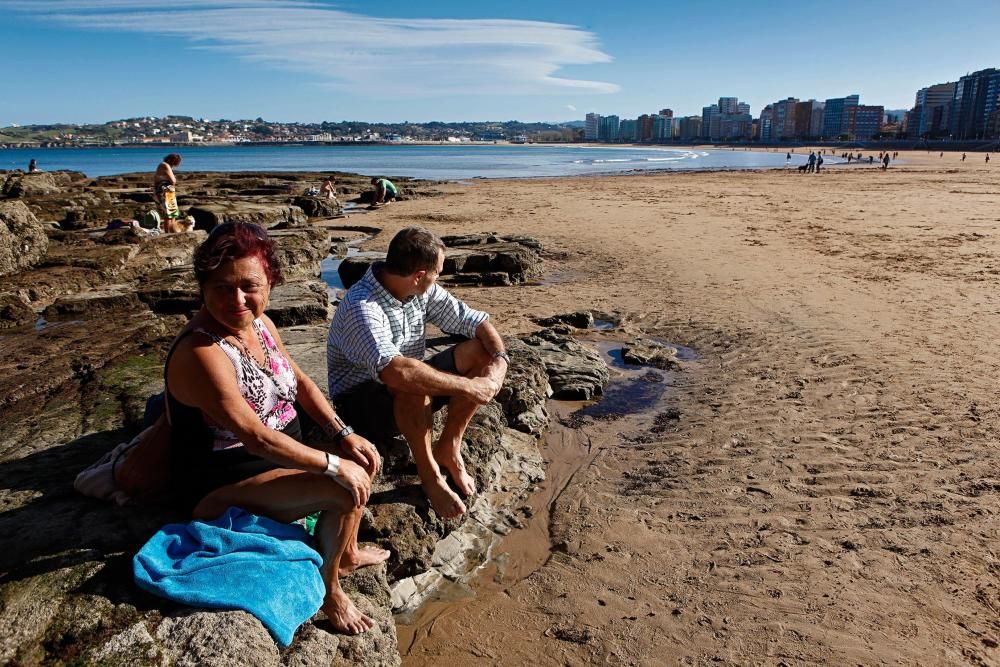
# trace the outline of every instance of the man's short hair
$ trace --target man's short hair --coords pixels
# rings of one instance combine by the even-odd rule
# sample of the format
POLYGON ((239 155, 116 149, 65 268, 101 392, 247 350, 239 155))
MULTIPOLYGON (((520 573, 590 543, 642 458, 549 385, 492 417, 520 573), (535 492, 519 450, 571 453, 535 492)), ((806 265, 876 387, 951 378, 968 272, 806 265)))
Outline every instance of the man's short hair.
POLYGON ((417 271, 436 268, 439 254, 446 247, 437 235, 423 227, 408 227, 399 231, 390 242, 384 266, 385 270, 395 275, 408 276, 417 271))

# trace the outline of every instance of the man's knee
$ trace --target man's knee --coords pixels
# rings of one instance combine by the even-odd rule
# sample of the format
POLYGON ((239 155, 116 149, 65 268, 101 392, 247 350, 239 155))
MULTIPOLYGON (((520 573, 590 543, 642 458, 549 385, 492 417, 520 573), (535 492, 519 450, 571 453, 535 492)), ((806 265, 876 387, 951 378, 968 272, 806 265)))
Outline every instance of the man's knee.
POLYGON ((472 339, 458 344, 455 348, 455 364, 460 374, 463 375, 476 374, 481 371, 492 361, 492 357, 479 339, 472 339))
POLYGON ((432 397, 428 395, 390 390, 392 396, 393 406, 393 412, 399 422, 400 418, 409 419, 418 416, 429 416, 431 411, 432 397))

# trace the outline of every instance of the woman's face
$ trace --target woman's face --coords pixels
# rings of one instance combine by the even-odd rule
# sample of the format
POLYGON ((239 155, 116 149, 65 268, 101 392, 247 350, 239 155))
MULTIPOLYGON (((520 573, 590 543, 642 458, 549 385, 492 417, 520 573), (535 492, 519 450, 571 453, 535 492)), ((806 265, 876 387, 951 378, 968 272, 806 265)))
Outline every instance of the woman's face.
POLYGON ((225 263, 213 272, 202 287, 204 305, 211 316, 225 328, 234 333, 248 328, 253 320, 262 316, 268 302, 270 288, 265 270, 259 258, 254 255, 225 263))

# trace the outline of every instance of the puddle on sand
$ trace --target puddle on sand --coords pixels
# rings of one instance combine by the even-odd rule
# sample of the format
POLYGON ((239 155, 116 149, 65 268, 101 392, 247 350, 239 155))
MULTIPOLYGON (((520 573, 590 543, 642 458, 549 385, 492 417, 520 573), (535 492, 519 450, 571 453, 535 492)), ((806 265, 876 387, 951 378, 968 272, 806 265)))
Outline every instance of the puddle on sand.
POLYGON ((632 414, 649 410, 657 404, 669 386, 663 373, 649 368, 638 377, 632 377, 610 384, 600 401, 577 411, 573 415, 601 418, 619 417, 626 414, 632 414))
POLYGON ((383 258, 385 253, 370 251, 361 251, 355 246, 368 239, 360 239, 360 240, 348 242, 346 255, 342 256, 329 255, 321 261, 321 278, 328 286, 328 291, 331 301, 339 299, 346 289, 339 275, 338 269, 343 260, 348 257, 370 257, 383 258))
POLYGON ((604 331, 608 331, 612 330, 616 328, 616 323, 610 320, 600 319, 595 318, 594 323, 592 328, 595 330, 604 331))

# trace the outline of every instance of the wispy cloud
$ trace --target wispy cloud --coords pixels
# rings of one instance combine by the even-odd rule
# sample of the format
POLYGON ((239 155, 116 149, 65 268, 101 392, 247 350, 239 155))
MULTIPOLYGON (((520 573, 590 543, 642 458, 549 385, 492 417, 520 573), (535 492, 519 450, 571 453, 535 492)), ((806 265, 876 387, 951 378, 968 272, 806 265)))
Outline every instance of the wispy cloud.
POLYGON ((187 39, 193 48, 222 51, 256 63, 308 73, 319 83, 382 97, 496 93, 507 95, 565 93, 567 88, 590 93, 614 93, 620 88, 612 83, 559 76, 561 67, 610 62, 612 58, 601 50, 595 35, 572 25, 522 20, 400 19, 368 16, 339 10, 312 0, 169 0, 165 11, 163 1, 139 0, 45 0, 0 0, 0 9, 16 11, 65 26, 91 30, 149 33, 187 39))

